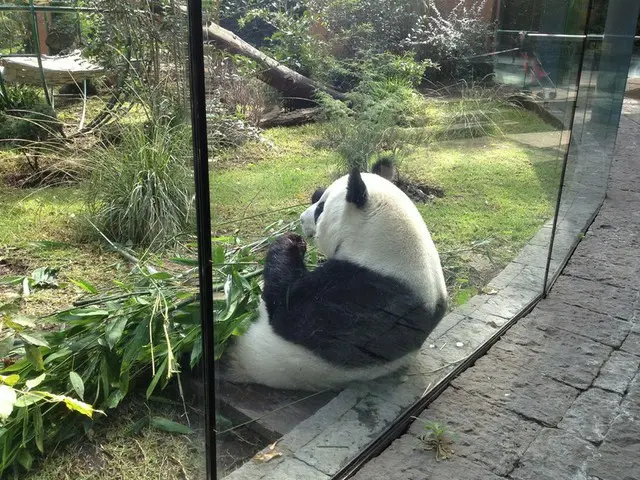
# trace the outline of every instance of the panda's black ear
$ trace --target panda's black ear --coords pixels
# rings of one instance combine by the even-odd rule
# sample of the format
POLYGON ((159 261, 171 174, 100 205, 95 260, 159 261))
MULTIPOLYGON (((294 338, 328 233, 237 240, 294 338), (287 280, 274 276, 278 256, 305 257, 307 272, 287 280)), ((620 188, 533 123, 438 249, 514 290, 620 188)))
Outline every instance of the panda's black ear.
POLYGON ((314 204, 318 202, 326 190, 325 188, 318 188, 313 194, 311 200, 311 204, 314 204))
POLYGON ((358 169, 354 168, 349 175, 347 188, 346 201, 355 204, 359 208, 363 207, 366 203, 368 194, 367 193, 367 189, 365 184, 358 169))

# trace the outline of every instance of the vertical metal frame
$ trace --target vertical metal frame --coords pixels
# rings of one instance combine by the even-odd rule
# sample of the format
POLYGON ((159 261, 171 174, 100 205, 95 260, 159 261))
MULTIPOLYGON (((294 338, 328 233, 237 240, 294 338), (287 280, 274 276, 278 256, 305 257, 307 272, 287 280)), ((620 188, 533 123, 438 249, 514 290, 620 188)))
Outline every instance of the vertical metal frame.
POLYGON ((208 479, 216 479, 215 394, 213 312, 211 225, 208 158, 207 141, 203 35, 202 30, 202 0, 189 0, 188 5, 188 25, 189 75, 195 186, 199 268, 201 323, 203 350, 202 360, 204 373, 206 474, 208 479))
POLYGON ((557 224, 561 203, 569 154, 570 153, 574 135, 573 129, 576 115, 577 105, 580 93, 582 75, 588 39, 588 35, 593 7, 594 0, 589 0, 588 5, 583 34, 582 47, 580 54, 578 70, 576 81, 576 97, 571 108, 571 114, 568 127, 569 133, 569 137, 568 144, 563 156, 563 160, 556 201, 555 211, 553 221, 542 287, 543 293, 543 298, 547 296, 553 282, 549 281, 550 266, 552 258, 554 242, 557 229, 557 224))

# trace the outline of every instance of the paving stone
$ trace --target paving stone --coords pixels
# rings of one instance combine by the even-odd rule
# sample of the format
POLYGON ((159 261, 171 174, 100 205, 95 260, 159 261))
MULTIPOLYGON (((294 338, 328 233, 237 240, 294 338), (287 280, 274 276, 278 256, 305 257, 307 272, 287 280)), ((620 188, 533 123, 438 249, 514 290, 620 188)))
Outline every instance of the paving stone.
POLYGON ((411 435, 404 435, 392 443, 381 455, 367 463, 352 479, 357 480, 424 480, 439 479, 472 480, 504 480, 504 477, 498 477, 481 464, 472 462, 455 454, 448 460, 437 461, 433 452, 426 449, 424 443, 411 435))
POLYGON ((301 423, 284 437, 280 445, 293 451, 297 451, 323 432, 329 426, 339 421, 341 417, 354 407, 359 402, 366 396, 366 392, 352 389, 346 389, 312 416, 301 423))
POLYGON ((331 475, 338 471, 348 460, 354 457, 369 443, 393 420, 402 412, 401 407, 371 395, 368 395, 346 413, 336 422, 326 427, 323 432, 303 447, 295 451, 296 458, 325 473, 331 475))
POLYGON ((576 435, 585 440, 596 443, 603 440, 611 424, 618 413, 621 399, 621 395, 596 388, 592 388, 582 393, 581 393, 558 425, 559 429, 565 430, 576 435))
POLYGON ((621 351, 614 351, 604 365, 594 382, 594 386, 620 393, 625 393, 626 390, 637 371, 640 366, 640 357, 621 351))
POLYGON ((587 463, 595 454, 596 448, 588 442, 569 433, 554 429, 543 429, 521 458, 518 466, 509 476, 515 480, 549 480, 572 479, 586 479, 587 463))
POLYGON ((496 475, 507 475, 514 467, 520 457, 542 428, 539 424, 526 420, 519 416, 506 410, 499 409, 481 398, 458 389, 449 388, 430 405, 411 426, 409 432, 418 437, 425 433, 424 425, 427 421, 439 423, 446 426, 451 436, 455 439, 452 447, 456 456, 466 458, 485 465, 496 475))
POLYGON ((431 333, 425 342, 423 348, 428 347, 432 340, 437 339, 443 335, 449 330, 465 319, 465 316, 456 312, 452 312, 447 315, 442 319, 431 333))
POLYGON ((586 389, 591 385, 611 353, 611 348, 582 336, 558 329, 550 328, 544 331, 533 328, 531 323, 526 317, 509 330, 494 347, 494 357, 515 366, 534 371, 580 389, 586 389))
POLYGON ((486 399, 495 405, 506 408, 514 412, 547 425, 554 426, 558 423, 580 392, 574 388, 554 380, 537 371, 532 371, 499 358, 495 347, 490 350, 489 354, 478 360, 474 366, 464 372, 452 382, 453 386, 486 399))
POLYGON ((624 261, 622 257, 617 257, 616 263, 610 262, 606 262, 601 259, 583 257, 582 253, 576 251, 566 267, 563 271, 564 274, 597 281, 624 288, 629 285, 640 285, 640 275, 635 265, 638 263, 637 254, 633 253, 635 249, 626 251, 629 255, 626 261, 628 263, 617 263, 624 261))
POLYGON ((499 316, 506 319, 510 319, 520 312, 537 297, 541 292, 541 285, 538 290, 532 289, 527 289, 520 286, 511 285, 501 290, 499 295, 489 296, 485 303, 476 309, 473 313, 479 313, 499 316))
POLYGON ((633 412, 627 411, 623 411, 615 419, 606 435, 603 443, 611 444, 623 449, 634 448, 640 455, 640 417, 633 412))
POLYGON ((561 276, 553 286, 547 298, 548 302, 560 301, 606 315, 612 315, 625 320, 632 320, 634 313, 634 306, 638 293, 630 289, 617 287, 575 277, 561 276))
POLYGON ((640 333, 631 332, 628 336, 624 342, 621 347, 622 350, 636 355, 640 355, 640 333))
POLYGON ((622 409, 627 412, 637 415, 640 419, 640 372, 638 372, 635 377, 633 381, 629 385, 627 393, 623 401, 622 405, 622 409))
POLYGON ((304 463, 296 459, 290 459, 285 462, 280 463, 273 471, 270 475, 269 479, 278 480, 327 480, 331 477, 304 463))
POLYGON ((443 363, 451 363, 460 361, 468 356, 484 343, 497 331, 498 327, 490 325, 488 323, 478 319, 466 317, 453 328, 449 330, 446 334, 435 340, 429 346, 434 345, 427 353, 435 357, 443 359, 443 363))
POLYGON ((527 317, 538 329, 545 330, 551 328, 558 328, 587 337, 604 344, 614 347, 619 347, 627 336, 631 328, 631 323, 619 320, 607 315, 598 313, 571 305, 546 300, 539 303, 535 310, 527 317))
POLYGON ((549 251, 548 246, 529 244, 528 243, 520 252, 514 260, 515 263, 519 263, 528 266, 536 266, 544 269, 546 265, 546 261, 549 251))
POLYGON ((477 310, 469 316, 472 318, 481 321, 493 328, 498 329, 504 325, 511 320, 506 318, 495 315, 488 314, 477 310))
POLYGON ((624 412, 616 418, 598 451, 598 453, 589 463, 588 473, 604 480, 623 480, 640 479, 640 418, 636 415, 624 412))
POLYGON ((605 443, 600 446, 596 455, 588 463, 587 472, 590 480, 640 480, 640 452, 636 449, 623 449, 611 444, 605 443))
POLYGON ((518 263, 512 262, 503 269, 498 275, 488 282, 488 287, 500 290, 505 288, 511 284, 517 277, 522 271, 525 267, 525 265, 518 263))
POLYGON ((412 435, 404 435, 392 443, 381 455, 368 462, 353 478, 353 480, 391 480, 395 479, 410 480, 424 480, 427 478, 426 473, 426 468, 428 460, 427 454, 424 443, 412 435))

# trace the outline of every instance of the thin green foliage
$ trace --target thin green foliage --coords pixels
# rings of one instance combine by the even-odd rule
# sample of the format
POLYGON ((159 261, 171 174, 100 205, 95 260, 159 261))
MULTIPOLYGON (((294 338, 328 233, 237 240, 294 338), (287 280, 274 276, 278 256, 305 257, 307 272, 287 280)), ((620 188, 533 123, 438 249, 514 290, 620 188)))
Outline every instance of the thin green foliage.
MULTIPOLYGON (((117 289, 83 299, 78 307, 58 312, 46 320, 63 326, 60 330, 36 334, 36 323, 18 315, 18 302, 1 306, 3 328, 0 340, 0 353, 6 358, 0 373, 0 383, 12 391, 0 387, 0 416, 5 412, 0 439, 0 451, 4 452, 0 464, 0 473, 29 468, 38 452, 46 452, 59 442, 81 435, 91 427, 94 413, 107 414, 119 405, 136 385, 145 389, 147 399, 180 374, 183 358, 192 367, 202 360, 202 345, 197 275, 195 268, 185 270, 183 266, 194 263, 190 258, 173 259, 181 268, 159 270, 138 263, 126 282, 117 282, 117 289)), ((245 332, 257 315, 263 254, 273 236, 295 229, 296 223, 279 222, 267 228, 271 233, 255 242, 243 246, 235 237, 213 238, 214 304, 215 312, 214 335, 216 360, 222 356, 230 339, 245 332)), ((190 427, 159 417, 140 419, 145 424, 172 433, 189 434, 190 427)), ((95 287, 87 282, 76 280, 87 292, 95 292, 95 287)))
POLYGON ((88 191, 88 207, 96 225, 110 237, 121 243, 132 243, 139 246, 160 248, 188 230, 193 220, 193 181, 191 168, 188 163, 189 141, 188 131, 184 125, 172 126, 170 122, 154 122, 148 127, 139 123, 121 127, 121 138, 117 145, 106 145, 89 159, 91 176, 88 191))

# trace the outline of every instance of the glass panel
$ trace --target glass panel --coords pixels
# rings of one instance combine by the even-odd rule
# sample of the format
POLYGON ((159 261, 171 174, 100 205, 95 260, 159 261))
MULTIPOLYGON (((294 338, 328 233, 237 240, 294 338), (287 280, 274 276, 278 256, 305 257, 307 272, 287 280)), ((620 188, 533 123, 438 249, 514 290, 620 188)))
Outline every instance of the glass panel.
POLYGON ((201 351, 191 143, 188 79, 186 75, 187 25, 185 14, 174 2, 70 1, 1 3, 0 8, 0 350, 0 400, 2 421, 0 478, 43 479, 82 478, 205 478, 204 380, 197 366, 201 351))
POLYGON ((630 12, 628 3, 616 0, 602 3, 591 18, 578 96, 578 102, 574 119, 572 141, 568 154, 564 182, 558 212, 552 254, 550 261, 550 275, 556 274, 588 226, 604 198, 628 74, 633 75, 629 69, 637 26, 638 9, 636 4, 630 12))
POLYGON ((217 473, 223 478, 321 478, 335 474, 475 352, 542 293, 559 192, 580 77, 587 7, 586 2, 518 1, 486 2, 405 2, 316 0, 305 2, 224 2, 208 12, 206 66, 208 131, 212 171, 211 188, 217 355, 217 473), (447 300, 446 312, 439 312, 440 300, 447 300))

